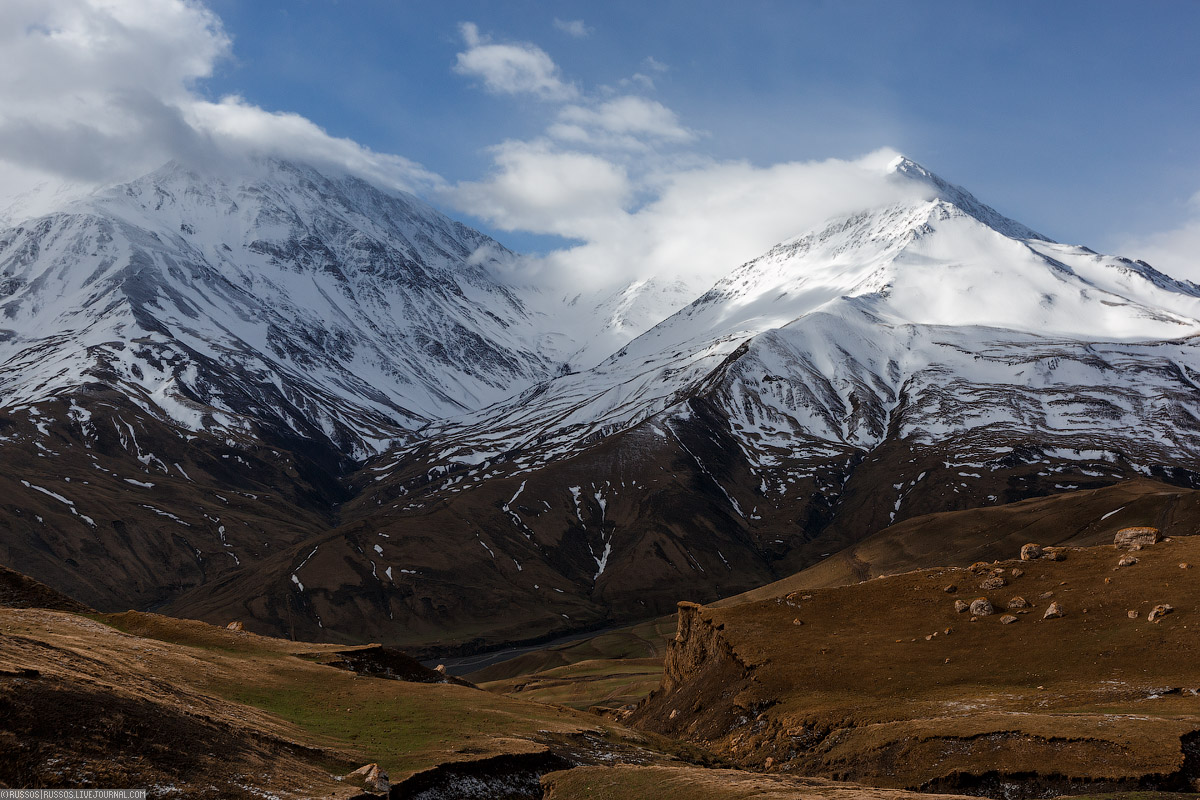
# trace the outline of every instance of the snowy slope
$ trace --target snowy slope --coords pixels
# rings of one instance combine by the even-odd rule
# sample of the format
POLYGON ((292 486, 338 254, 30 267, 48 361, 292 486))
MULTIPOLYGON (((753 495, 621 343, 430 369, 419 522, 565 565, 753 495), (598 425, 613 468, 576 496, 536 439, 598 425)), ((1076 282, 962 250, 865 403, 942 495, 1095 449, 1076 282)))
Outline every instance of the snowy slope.
POLYGON ((445 217, 414 197, 383 192, 356 178, 325 175, 307 166, 264 160, 245 175, 198 174, 175 163, 129 184, 107 189, 57 212, 0 233, 0 396, 8 406, 29 403, 97 378, 115 382, 189 428, 237 429, 243 417, 283 425, 304 437, 326 437, 359 458, 427 421, 479 407, 553 374, 559 365, 538 347, 533 321, 517 295, 491 275, 489 261, 510 255, 493 240, 445 217))

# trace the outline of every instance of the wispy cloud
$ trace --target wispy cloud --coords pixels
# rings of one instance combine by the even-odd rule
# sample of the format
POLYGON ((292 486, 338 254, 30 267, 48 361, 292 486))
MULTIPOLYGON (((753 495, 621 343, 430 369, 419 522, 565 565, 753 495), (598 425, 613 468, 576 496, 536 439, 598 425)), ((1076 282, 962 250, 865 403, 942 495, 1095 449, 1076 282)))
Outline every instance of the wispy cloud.
POLYGON ((467 49, 458 54, 454 69, 458 74, 480 79, 487 90, 499 94, 531 94, 547 100, 565 100, 574 98, 578 93, 575 87, 561 79, 558 67, 544 50, 530 43, 495 43, 487 36, 481 34, 474 22, 461 23, 460 32, 467 49))
POLYGON ((591 34, 591 29, 585 24, 583 20, 563 20, 556 17, 553 21, 554 27, 567 35, 576 38, 585 38, 591 34))
POLYGON ((1177 227, 1143 236, 1126 236, 1120 246, 1120 250, 1132 257, 1144 260, 1158 269, 1175 277, 1200 282, 1200 191, 1189 198, 1187 219, 1177 227))

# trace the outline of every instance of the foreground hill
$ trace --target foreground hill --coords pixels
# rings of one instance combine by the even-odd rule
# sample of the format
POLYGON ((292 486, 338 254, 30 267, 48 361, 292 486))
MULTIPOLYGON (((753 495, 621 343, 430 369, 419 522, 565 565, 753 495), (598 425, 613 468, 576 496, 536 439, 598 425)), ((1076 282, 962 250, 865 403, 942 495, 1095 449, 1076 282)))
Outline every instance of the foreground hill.
POLYGON ((1200 537, 1175 537, 1134 552, 1103 546, 1059 550, 1062 560, 1014 558, 962 568, 925 569, 830 589, 813 589, 717 609, 682 603, 677 637, 668 653, 663 684, 630 718, 634 725, 698 743, 744 766, 863 782, 881 786, 1021 797, 1125 789, 1193 790, 1200 777, 1200 720, 1196 700, 1200 679, 1196 637, 1198 593, 1191 565, 1200 561, 1200 537))

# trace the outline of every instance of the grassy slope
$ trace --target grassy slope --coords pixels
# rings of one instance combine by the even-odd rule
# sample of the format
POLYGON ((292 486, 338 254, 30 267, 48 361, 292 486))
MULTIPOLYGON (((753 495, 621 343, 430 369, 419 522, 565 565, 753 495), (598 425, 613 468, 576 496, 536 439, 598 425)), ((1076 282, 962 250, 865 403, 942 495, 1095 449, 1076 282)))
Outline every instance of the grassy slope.
POLYGON ((0 609, 0 706, 27 721, 26 752, 0 759, 0 779, 24 785, 78 785, 83 773, 54 771, 47 759, 62 758, 84 770, 111 759, 108 780, 134 785, 208 782, 236 795, 240 779, 278 791, 338 790, 330 778, 366 762, 378 762, 395 780, 446 762, 479 759, 502 754, 538 752, 560 740, 587 733, 614 746, 645 746, 647 738, 588 715, 455 685, 415 683, 366 677, 314 662, 312 657, 341 647, 302 644, 221 629, 198 622, 137 613, 89 617, 35 609, 0 609), (153 743, 138 742, 135 750, 121 755, 127 743, 120 728, 88 733, 98 710, 128 706, 146 708, 150 719, 180 719, 176 739, 157 758, 153 743), (52 732, 37 733, 37 718, 58 697, 66 702, 52 732), (121 772, 124 762, 142 762, 136 770, 121 772), (193 749, 200 761, 179 760, 193 749), (71 716, 72 704, 85 716, 71 716), (225 754, 210 759, 204 751, 225 754))
POLYGON ((699 610, 702 627, 730 647, 740 662, 709 673, 702 659, 676 691, 660 695, 636 713, 637 724, 708 746, 742 764, 762 766, 769 757, 777 767, 912 788, 953 775, 1049 768, 1090 780, 1117 780, 1178 770, 1183 763, 1180 736, 1200 729, 1200 708, 1192 691, 1200 688, 1200 596, 1194 570, 1179 567, 1200 562, 1200 537, 1178 537, 1138 553, 1139 564, 1116 569, 1119 553, 1110 546, 1071 550, 1065 561, 1002 562, 984 569, 949 568, 917 571, 838 588, 803 590, 788 597, 699 610), (999 612, 976 619, 954 610, 954 600, 988 596, 999 612), (1013 624, 1001 624, 1007 602, 1018 595, 1034 605, 1013 624), (992 569, 1002 569, 1008 585, 985 591, 979 586, 992 569), (1177 609, 1157 624, 1146 622, 1147 611, 1162 602, 1177 609), (1054 599, 1062 603, 1066 617, 1043 620, 1043 612, 1054 599))

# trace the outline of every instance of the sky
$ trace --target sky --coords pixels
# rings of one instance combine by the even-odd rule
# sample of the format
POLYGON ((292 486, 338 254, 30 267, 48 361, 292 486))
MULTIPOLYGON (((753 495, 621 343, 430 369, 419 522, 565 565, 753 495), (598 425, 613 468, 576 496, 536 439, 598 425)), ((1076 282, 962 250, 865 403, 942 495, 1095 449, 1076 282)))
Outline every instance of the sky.
POLYGON ((830 216, 891 198, 878 166, 901 152, 1018 220, 1055 239, 1147 260, 1170 273, 1200 281, 1200 2, 868 2, 864 0, 596 2, 329 0, 3 0, 0 14, 0 186, 13 192, 47 176, 89 184, 134 177, 171 158, 205 160, 268 152, 336 165, 415 194, 531 256, 522 269, 546 282, 617 280, 645 274, 714 276, 830 216))

